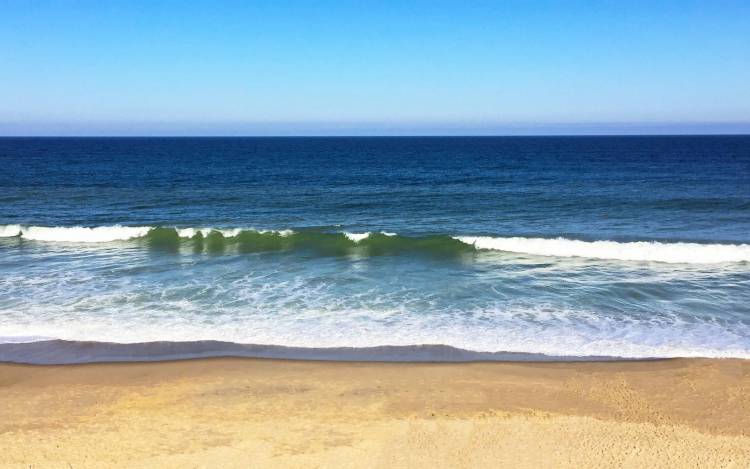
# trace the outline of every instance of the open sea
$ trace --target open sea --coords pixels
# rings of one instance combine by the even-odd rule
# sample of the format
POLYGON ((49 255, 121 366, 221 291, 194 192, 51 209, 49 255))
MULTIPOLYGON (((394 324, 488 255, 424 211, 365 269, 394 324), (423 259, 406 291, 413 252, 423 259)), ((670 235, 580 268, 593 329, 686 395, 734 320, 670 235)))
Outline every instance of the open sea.
POLYGON ((427 360, 656 358, 660 357, 750 357, 750 136, 661 137, 283 138, 0 138, 0 361, 47 363, 232 355, 330 359, 427 360))

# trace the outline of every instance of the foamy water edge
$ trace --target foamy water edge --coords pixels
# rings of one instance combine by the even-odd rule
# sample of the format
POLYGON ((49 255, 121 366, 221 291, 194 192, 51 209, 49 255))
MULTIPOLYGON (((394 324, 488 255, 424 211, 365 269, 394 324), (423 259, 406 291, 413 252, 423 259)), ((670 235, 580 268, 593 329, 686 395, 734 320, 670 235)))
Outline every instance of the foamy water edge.
MULTIPOLYGON (((653 262, 683 264, 714 264, 750 262, 750 244, 730 244, 645 241, 623 242, 606 240, 588 241, 563 238, 502 237, 488 236, 451 236, 447 237, 479 250, 508 252, 537 256, 627 261, 653 262)), ((76 243, 101 243, 132 240, 146 237, 155 229, 165 227, 145 226, 130 227, 118 225, 94 227, 55 227, 12 225, 0 225, 0 238, 18 237, 22 239, 43 242, 76 243)), ((212 233, 218 233, 224 238, 231 239, 245 232, 274 235, 284 238, 297 234, 291 229, 275 230, 259 230, 252 228, 165 228, 174 230, 180 239, 189 239, 198 235, 207 236, 212 233)), ((324 234, 341 236, 346 240, 356 245, 374 237, 372 232, 356 233, 342 232, 324 234)), ((396 241, 416 239, 389 232, 375 233, 396 241)))

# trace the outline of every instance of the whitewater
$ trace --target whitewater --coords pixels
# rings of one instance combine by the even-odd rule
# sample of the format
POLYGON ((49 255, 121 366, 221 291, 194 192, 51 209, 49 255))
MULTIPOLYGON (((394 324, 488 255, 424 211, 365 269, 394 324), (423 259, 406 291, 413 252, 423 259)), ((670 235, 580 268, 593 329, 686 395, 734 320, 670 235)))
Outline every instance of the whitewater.
POLYGON ((52 138, 0 139, 0 360, 46 363, 230 355, 328 359, 467 360, 533 359, 538 360, 685 357, 750 358, 750 136, 685 137, 371 138, 52 138))
MULTIPOLYGON (((750 244, 705 244, 681 242, 640 241, 634 242, 620 242, 604 240, 588 241, 561 238, 494 237, 486 236, 447 236, 479 250, 490 250, 551 257, 576 257, 593 259, 693 264, 733 263, 750 262, 750 244)), ((197 236, 206 237, 214 234, 226 238, 233 238, 243 233, 254 233, 288 238, 294 236, 295 231, 290 229, 274 230, 257 230, 250 228, 168 228, 148 226, 132 227, 117 225, 93 227, 54 227, 7 225, 0 225, 0 237, 16 237, 36 241, 78 243, 101 243, 132 240, 146 237, 158 230, 171 230, 179 238, 190 239, 197 236)), ((322 236, 342 236, 356 244, 371 238, 372 232, 358 233, 343 232, 339 233, 317 233, 322 236)), ((390 232, 379 232, 384 236, 409 242, 409 238, 390 232)))

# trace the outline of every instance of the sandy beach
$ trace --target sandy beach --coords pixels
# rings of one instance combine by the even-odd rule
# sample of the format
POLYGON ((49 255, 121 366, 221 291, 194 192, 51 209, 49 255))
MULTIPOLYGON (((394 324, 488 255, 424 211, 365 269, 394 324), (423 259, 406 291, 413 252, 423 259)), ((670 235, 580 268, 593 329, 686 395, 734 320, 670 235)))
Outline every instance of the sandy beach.
POLYGON ((426 364, 317 362, 243 359, 207 359, 169 362, 52 366, 0 365, 0 466, 24 468, 67 467, 558 467, 750 467, 750 361, 685 359, 639 362, 426 364))

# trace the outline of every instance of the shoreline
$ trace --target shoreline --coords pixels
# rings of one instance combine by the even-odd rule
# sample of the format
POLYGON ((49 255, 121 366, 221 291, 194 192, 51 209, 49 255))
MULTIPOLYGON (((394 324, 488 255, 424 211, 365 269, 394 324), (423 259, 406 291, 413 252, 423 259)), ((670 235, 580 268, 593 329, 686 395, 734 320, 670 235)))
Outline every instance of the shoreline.
POLYGON ((95 363, 142 363, 219 358, 269 359, 336 362, 411 363, 507 363, 608 362, 653 361, 676 359, 715 359, 746 360, 744 356, 713 357, 709 356, 662 356, 644 357, 576 355, 551 355, 527 352, 488 352, 474 351, 441 344, 403 345, 388 345, 364 347, 304 347, 257 344, 245 344, 212 340, 186 341, 165 341, 126 343, 52 339, 21 342, 10 342, 0 343, 0 363, 10 363, 36 365, 61 365, 95 363))
POLYGON ((700 359, 684 358, 628 361, 411 363, 407 362, 354 362, 240 358, 212 358, 169 361, 40 365, 0 364, 0 445, 1 467, 184 467, 248 467, 480 467, 673 466, 745 467, 750 464, 750 361, 738 359, 700 359))

